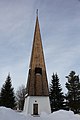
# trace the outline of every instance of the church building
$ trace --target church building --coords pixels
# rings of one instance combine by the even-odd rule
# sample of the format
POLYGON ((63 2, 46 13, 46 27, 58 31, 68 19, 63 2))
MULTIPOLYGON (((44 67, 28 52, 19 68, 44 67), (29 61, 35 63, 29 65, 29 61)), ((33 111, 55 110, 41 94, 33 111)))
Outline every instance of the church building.
POLYGON ((31 58, 30 63, 28 75, 27 88, 26 86, 27 93, 25 97, 24 110, 25 115, 29 114, 34 115, 40 115, 41 113, 42 112, 51 113, 50 103, 49 98, 49 94, 48 83, 47 79, 46 68, 45 63, 43 50, 41 37, 39 24, 38 15, 37 13, 36 19, 36 23, 35 27, 34 36, 32 50, 31 58))

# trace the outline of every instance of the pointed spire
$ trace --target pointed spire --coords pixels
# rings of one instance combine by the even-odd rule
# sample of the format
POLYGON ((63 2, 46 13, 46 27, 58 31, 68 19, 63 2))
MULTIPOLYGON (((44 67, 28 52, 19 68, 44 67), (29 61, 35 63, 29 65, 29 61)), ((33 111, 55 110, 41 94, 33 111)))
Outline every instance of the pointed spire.
POLYGON ((47 79, 46 70, 44 58, 42 43, 40 31, 38 16, 38 9, 37 11, 36 22, 34 35, 33 44, 31 58, 30 64, 30 68, 28 78, 28 85, 27 83, 28 87, 27 85, 28 94, 31 95, 46 96, 48 96, 48 86, 47 79))
MULTIPOLYGON (((34 65, 35 68, 35 66, 40 67, 44 67, 45 69, 45 63, 44 58, 43 49, 41 37, 39 24, 38 15, 37 13, 36 22, 35 29, 33 42, 32 53, 31 58, 30 67, 31 69, 34 65)), ((37 11, 38 13, 38 10, 37 11)))
MULTIPOLYGON (((30 67, 31 69, 34 65, 34 68, 36 66, 40 67, 44 66, 45 67, 44 57, 43 52, 42 42, 41 37, 39 23, 38 16, 37 14, 36 21, 35 29, 33 42, 32 53, 31 58, 30 67), (41 63, 41 61, 42 61, 42 62, 41 63), (34 64, 33 65, 33 63, 34 63, 34 64)), ((38 12, 38 11, 37 10, 37 12, 38 12)))

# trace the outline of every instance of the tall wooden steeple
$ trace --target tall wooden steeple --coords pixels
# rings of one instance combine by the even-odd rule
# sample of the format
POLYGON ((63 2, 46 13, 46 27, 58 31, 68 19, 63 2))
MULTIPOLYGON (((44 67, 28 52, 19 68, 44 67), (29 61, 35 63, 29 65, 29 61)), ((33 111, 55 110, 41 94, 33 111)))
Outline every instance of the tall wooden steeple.
POLYGON ((36 22, 34 36, 32 51, 30 65, 28 77, 28 81, 27 90, 29 96, 33 96, 31 95, 38 96, 48 96, 48 85, 46 71, 45 63, 44 58, 42 43, 39 24, 38 18, 38 14, 36 18, 36 22))
POLYGON ((38 13, 36 17, 36 22, 34 35, 33 44, 31 58, 30 63, 28 76, 27 87, 27 98, 25 100, 26 102, 24 106, 25 108, 25 111, 27 111, 27 113, 36 114, 36 113, 38 114, 42 113, 40 112, 42 111, 50 113, 49 95, 48 90, 48 84, 46 72, 45 62, 44 57, 42 43, 40 31, 38 16, 38 13), (37 106, 37 105, 41 107, 37 107, 36 108, 34 107, 30 109, 32 110, 27 110, 31 108, 27 108, 29 107, 26 108, 26 106, 28 106, 27 101, 32 104, 34 104, 30 106, 36 105, 37 106), (31 103, 32 99, 34 102, 35 103, 31 103), (46 106, 44 105, 42 104, 46 104, 46 106), (27 99, 28 97, 29 99, 29 100, 27 99), (48 105, 48 109, 47 107, 48 105), (46 110, 47 109, 49 110, 46 110))

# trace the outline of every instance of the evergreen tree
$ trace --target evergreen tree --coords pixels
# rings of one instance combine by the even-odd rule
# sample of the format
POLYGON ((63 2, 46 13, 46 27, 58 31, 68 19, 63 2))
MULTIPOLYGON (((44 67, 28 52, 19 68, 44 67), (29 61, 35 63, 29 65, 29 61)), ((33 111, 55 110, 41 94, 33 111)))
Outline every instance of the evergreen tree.
POLYGON ((74 71, 71 71, 69 75, 65 77, 68 79, 68 82, 66 82, 66 88, 68 89, 67 98, 70 111, 71 110, 75 112, 73 113, 78 113, 80 110, 80 87, 79 76, 77 75, 76 74, 74 71))
POLYGON ((51 112, 56 111, 60 109, 64 109, 64 97, 60 83, 59 84, 59 79, 57 74, 53 75, 55 74, 53 73, 51 82, 50 87, 49 95, 50 97, 51 111, 53 111, 51 112))
POLYGON ((12 87, 10 73, 7 77, 7 78, 1 90, 1 106, 6 106, 4 107, 12 108, 12 110, 15 106, 15 99, 14 92, 12 87))

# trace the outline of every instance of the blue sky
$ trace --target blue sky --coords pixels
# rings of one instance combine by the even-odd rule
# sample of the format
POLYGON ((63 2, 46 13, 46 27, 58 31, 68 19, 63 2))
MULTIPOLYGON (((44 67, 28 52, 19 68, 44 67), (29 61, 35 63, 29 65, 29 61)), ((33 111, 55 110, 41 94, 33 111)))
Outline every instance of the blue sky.
POLYGON ((39 11, 39 20, 41 33, 45 59, 47 72, 48 80, 48 82, 50 82, 53 71, 55 73, 57 72, 60 79, 60 82, 62 86, 64 92, 66 92, 65 84, 67 80, 65 76, 69 74, 71 70, 74 70, 79 76, 80 74, 80 1, 78 0, 13 0, 0 0, 0 89, 4 83, 9 72, 10 72, 12 80, 12 84, 15 90, 17 90, 19 86, 23 85, 22 84, 26 85, 30 58, 32 45, 33 38, 35 25, 36 15, 36 10, 38 7, 39 11))

